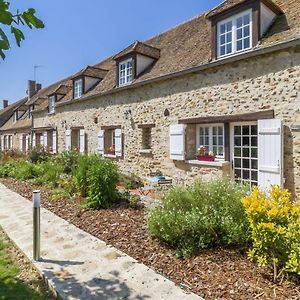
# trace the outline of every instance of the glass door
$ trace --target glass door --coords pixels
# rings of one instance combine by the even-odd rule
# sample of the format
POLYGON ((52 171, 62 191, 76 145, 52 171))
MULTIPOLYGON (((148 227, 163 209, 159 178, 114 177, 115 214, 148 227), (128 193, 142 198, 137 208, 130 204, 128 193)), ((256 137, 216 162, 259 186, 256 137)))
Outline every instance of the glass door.
POLYGON ((232 155, 232 175, 233 179, 237 182, 249 184, 250 188, 251 187, 258 184, 258 132, 257 123, 256 122, 252 123, 233 123, 231 126, 231 149, 232 155))

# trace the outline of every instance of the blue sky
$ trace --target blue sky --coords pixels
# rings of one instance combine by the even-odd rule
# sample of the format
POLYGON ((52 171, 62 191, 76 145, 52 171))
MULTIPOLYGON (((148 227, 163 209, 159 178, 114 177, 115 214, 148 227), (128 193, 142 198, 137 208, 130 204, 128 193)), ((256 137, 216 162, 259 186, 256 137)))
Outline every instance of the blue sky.
POLYGON ((136 40, 142 41, 185 21, 213 7, 223 0, 210 0, 206 1, 198 0, 126 0, 87 0, 83 1, 75 0, 61 0, 41 1, 35 0, 21 1, 11 0, 12 8, 23 10, 29 7, 35 7, 39 17, 44 21, 46 28, 42 30, 28 30, 24 28, 26 39, 19 49, 13 41, 12 48, 7 52, 5 61, 0 61, 0 99, 8 99, 11 103, 25 96, 26 87, 28 79, 34 79, 33 65, 39 65, 36 78, 44 87, 68 76, 78 71, 87 65, 94 64, 126 47, 136 40))

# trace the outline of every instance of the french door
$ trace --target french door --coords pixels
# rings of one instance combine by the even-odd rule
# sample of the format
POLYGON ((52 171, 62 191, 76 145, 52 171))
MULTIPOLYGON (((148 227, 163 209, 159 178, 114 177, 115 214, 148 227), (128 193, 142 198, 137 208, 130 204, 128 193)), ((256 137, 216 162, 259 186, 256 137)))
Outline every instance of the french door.
POLYGON ((256 122, 247 123, 243 122, 244 123, 232 123, 230 133, 231 131, 231 148, 232 178, 237 182, 248 184, 251 187, 258 184, 258 127, 256 122))

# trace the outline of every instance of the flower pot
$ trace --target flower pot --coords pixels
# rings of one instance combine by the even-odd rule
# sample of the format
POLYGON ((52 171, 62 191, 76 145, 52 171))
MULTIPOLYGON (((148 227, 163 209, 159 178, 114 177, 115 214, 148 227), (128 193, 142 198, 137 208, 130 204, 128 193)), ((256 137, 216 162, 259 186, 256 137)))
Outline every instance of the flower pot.
POLYGON ((215 157, 211 155, 203 155, 201 156, 196 156, 196 159, 200 161, 215 161, 215 157))

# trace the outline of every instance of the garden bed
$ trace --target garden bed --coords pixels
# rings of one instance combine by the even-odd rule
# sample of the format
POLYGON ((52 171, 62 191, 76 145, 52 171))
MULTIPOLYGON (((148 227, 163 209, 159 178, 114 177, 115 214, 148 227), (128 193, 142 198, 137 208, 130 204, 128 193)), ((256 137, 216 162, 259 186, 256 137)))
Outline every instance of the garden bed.
MULTIPOLYGON (((174 251, 150 236, 145 228, 145 219, 146 211, 142 208, 136 210, 128 208, 124 202, 110 209, 97 210, 81 209, 80 204, 82 199, 78 198, 72 201, 68 200, 50 201, 50 194, 42 189, 42 205, 51 211, 89 233, 125 252, 139 261, 161 273, 186 289, 200 295, 206 299, 300 299, 300 288, 295 284, 285 280, 278 284, 272 283, 272 273, 265 269, 261 269, 247 259, 244 248, 206 250, 188 259, 181 259, 177 258, 174 251)), ((29 182, 25 182, 12 179, 1 179, 1 183, 30 200, 32 191, 35 187, 29 182)))

